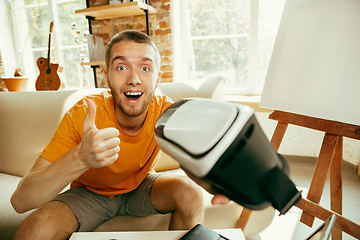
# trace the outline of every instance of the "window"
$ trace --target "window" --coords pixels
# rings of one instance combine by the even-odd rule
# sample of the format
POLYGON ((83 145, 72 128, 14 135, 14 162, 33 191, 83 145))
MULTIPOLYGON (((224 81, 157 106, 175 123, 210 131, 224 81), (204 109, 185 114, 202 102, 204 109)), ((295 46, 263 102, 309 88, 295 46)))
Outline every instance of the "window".
POLYGON ((226 94, 233 94, 260 95, 263 87, 283 7, 285 0, 224 0, 220 1, 214 0, 173 0, 173 6, 175 58, 174 75, 175 81, 180 81, 196 79, 214 73, 220 73, 226 76, 226 94))
MULTIPOLYGON (((14 45, 13 54, 4 54, 2 47, 1 52, 3 62, 8 63, 5 69, 5 73, 9 75, 8 71, 12 71, 15 65, 19 65, 15 59, 10 59, 17 55, 21 62, 21 66, 24 70, 25 75, 29 77, 28 89, 34 89, 35 82, 39 73, 36 62, 39 57, 43 57, 47 58, 48 51, 50 22, 54 21, 54 27, 52 37, 52 42, 51 55, 54 61, 60 64, 64 69, 61 75, 61 80, 65 82, 66 88, 78 88, 83 86, 84 77, 93 87, 93 77, 91 69, 84 69, 81 65, 82 57, 87 56, 87 46, 84 42, 87 26, 87 20, 82 16, 74 14, 76 9, 86 8, 85 0, 8 0, 11 4, 14 26, 15 38, 20 40, 10 44, 14 45), (76 23, 76 28, 72 29, 72 23, 76 23)), ((9 44, 9 43, 2 43, 2 45, 9 44)))

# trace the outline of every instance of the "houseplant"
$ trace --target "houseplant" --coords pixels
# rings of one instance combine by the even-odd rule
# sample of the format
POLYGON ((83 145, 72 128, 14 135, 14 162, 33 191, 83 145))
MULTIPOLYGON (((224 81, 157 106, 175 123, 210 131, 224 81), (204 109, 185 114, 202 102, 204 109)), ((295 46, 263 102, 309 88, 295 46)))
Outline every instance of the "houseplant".
POLYGON ((24 77, 21 68, 16 68, 14 75, 15 76, 9 77, 2 77, 1 79, 4 83, 8 91, 25 91, 27 87, 27 81, 28 79, 25 75, 24 77))

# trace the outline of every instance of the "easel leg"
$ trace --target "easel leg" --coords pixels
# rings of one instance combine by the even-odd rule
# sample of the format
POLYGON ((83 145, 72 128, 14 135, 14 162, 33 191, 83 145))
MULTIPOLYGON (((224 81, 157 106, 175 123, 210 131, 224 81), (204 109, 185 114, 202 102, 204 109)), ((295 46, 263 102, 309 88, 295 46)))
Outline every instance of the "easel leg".
POLYGON ((253 211, 244 207, 238 220, 236 226, 236 228, 240 228, 244 231, 249 220, 251 216, 252 212, 253 211))
MULTIPOLYGON (((343 161, 343 137, 339 136, 336 146, 335 151, 333 158, 331 162, 330 171, 330 185, 331 205, 331 210, 341 215, 342 213, 342 183, 343 161)), ((341 240, 342 238, 342 231, 335 227, 332 233, 332 239, 335 240, 341 240)))
POLYGON ((271 142, 276 152, 279 148, 286 131, 287 127, 288 127, 288 123, 280 122, 278 122, 275 130, 271 139, 271 142))
MULTIPOLYGON (((339 136, 327 133, 326 133, 324 137, 323 143, 320 152, 316 165, 312 180, 310 185, 308 194, 307 199, 316 203, 319 203, 322 195, 326 180, 331 161, 333 157, 335 151, 335 147, 337 143, 339 136)), ((314 221, 314 217, 307 213, 303 211, 300 221, 310 227, 312 227, 314 221)))
POLYGON ((360 225, 359 225, 332 211, 328 210, 313 202, 306 199, 300 199, 300 201, 295 204, 295 206, 308 213, 324 221, 328 218, 333 214, 337 215, 337 219, 335 224, 335 228, 337 228, 341 229, 348 234, 356 238, 356 239, 360 239, 360 225))

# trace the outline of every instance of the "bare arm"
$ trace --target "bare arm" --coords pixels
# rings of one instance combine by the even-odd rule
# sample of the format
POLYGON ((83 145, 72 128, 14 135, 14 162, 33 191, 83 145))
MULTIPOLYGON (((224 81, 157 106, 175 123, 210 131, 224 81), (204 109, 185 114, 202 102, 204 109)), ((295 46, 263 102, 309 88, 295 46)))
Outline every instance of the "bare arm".
POLYGON ((19 213, 23 213, 27 211, 38 207, 51 200, 63 189, 71 182, 88 169, 84 166, 80 166, 79 161, 72 161, 75 150, 74 149, 65 156, 52 164, 40 156, 35 163, 29 174, 22 179, 11 198, 11 203, 16 211, 19 213))
POLYGON ((53 163, 49 162, 40 156, 35 163, 28 175, 24 177, 11 197, 11 203, 17 213, 22 213, 41 206, 45 203, 51 200, 63 189, 69 184, 90 168, 98 168, 107 166, 114 162, 118 157, 119 147, 120 141, 118 137, 119 133, 116 128, 97 129, 95 123, 96 105, 90 100, 88 100, 89 109, 84 124, 84 132, 82 142, 71 150, 65 155, 53 163))

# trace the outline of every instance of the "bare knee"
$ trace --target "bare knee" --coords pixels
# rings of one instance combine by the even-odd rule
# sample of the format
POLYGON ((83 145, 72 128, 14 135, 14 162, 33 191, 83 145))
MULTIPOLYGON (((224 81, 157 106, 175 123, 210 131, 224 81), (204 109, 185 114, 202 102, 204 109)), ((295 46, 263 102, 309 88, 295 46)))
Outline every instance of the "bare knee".
POLYGON ((159 182, 157 179, 155 182, 152 189, 152 200, 155 207, 161 212, 168 212, 181 211, 187 214, 196 214, 200 213, 203 209, 203 197, 201 189, 198 185, 193 182, 190 178, 183 176, 163 174, 159 178, 159 182))
POLYGON ((188 177, 169 174, 161 174, 154 183, 151 192, 151 199, 154 206, 158 211, 163 213, 172 212, 172 216, 169 227, 172 230, 189 229, 198 223, 201 223, 203 219, 203 198, 201 188, 188 177))
POLYGON ((70 209, 64 203, 58 202, 49 202, 39 209, 34 212, 23 221, 16 233, 14 238, 15 240, 20 239, 68 239, 75 230, 76 232, 78 225, 76 218, 70 209))
POLYGON ((174 185, 178 185, 174 188, 178 190, 174 195, 175 195, 175 199, 174 200, 176 203, 177 208, 183 209, 187 211, 189 211, 189 215, 192 211, 192 214, 200 214, 201 211, 203 211, 203 195, 200 187, 187 177, 185 177, 180 181, 178 182, 174 185))

